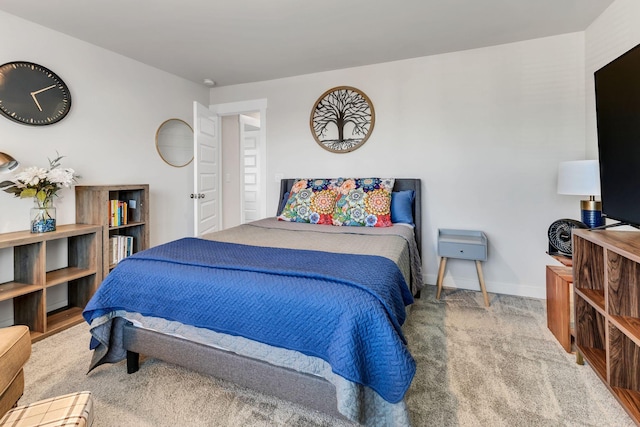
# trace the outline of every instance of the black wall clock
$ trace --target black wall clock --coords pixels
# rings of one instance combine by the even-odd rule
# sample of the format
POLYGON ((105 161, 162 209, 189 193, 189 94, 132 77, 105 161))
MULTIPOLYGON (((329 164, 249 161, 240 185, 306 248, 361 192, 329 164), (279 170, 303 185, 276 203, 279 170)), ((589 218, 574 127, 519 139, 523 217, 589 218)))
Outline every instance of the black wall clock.
POLYGON ((37 126, 49 125, 60 121, 67 115, 71 107, 71 95, 68 87, 60 77, 46 67, 33 63, 24 61, 8 62, 0 66, 0 113, 11 120, 22 124, 37 126))

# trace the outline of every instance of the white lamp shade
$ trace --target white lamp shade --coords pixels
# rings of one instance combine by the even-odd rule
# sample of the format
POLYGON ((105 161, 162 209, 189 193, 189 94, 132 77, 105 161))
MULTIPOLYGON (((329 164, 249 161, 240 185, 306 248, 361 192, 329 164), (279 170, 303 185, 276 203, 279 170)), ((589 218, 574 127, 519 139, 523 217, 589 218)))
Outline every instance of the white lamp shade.
POLYGON ((559 168, 557 190, 558 194, 571 195, 577 195, 600 196, 600 181, 599 164, 598 160, 582 160, 578 161, 569 161, 560 163, 559 168))

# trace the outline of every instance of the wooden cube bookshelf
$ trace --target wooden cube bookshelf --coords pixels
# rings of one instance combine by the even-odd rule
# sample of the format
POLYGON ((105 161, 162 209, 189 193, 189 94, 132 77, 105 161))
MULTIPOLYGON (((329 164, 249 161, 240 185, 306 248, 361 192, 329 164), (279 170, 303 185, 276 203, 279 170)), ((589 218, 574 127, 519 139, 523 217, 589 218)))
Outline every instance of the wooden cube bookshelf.
POLYGON ((575 290, 575 328, 577 348, 619 402, 636 423, 640 424, 640 344, 640 233, 635 231, 587 230, 579 230, 573 229, 573 247, 575 290))
POLYGON ((117 265, 111 262, 109 245, 111 237, 115 235, 133 236, 133 253, 149 248, 149 233, 148 229, 149 219, 149 184, 143 184, 139 185, 111 185, 89 186, 75 186, 76 202, 76 222, 84 224, 95 224, 103 226, 103 232, 101 256, 104 277, 117 265), (135 201, 135 209, 129 205, 128 212, 128 223, 120 226, 110 226, 109 219, 109 200, 135 201))
POLYGON ((36 341, 57 332, 82 322, 82 311, 102 280, 102 265, 99 261, 102 243, 102 230, 100 226, 70 224, 57 227, 56 231, 36 234, 24 231, 0 234, 0 249, 13 248, 13 280, 0 284, 0 301, 13 300, 14 324, 27 325, 30 329, 32 341, 36 341), (46 262, 48 254, 48 244, 62 239, 67 240, 67 266, 53 271, 46 271, 46 262), (66 308, 47 313, 47 289, 63 283, 68 283, 68 304, 66 308))

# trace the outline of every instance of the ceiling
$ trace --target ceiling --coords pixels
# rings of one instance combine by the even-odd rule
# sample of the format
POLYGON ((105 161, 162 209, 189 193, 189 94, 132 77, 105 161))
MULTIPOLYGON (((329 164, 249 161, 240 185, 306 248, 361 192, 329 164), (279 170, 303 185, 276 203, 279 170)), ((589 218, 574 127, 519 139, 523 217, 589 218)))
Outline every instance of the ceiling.
POLYGON ((96 45, 197 83, 209 78, 221 86, 273 79, 476 48, 584 30, 615 0, 237 0, 1 0, 0 10, 96 45))

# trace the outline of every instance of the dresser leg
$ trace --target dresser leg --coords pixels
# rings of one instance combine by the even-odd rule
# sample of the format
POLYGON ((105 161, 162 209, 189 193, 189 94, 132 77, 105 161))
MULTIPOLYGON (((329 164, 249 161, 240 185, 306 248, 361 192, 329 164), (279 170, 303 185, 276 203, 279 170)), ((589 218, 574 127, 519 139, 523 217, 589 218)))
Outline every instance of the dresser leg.
POLYGON ((447 261, 447 257, 441 257, 440 262, 437 281, 437 290, 436 299, 440 299, 440 297, 442 289, 443 278, 447 261))
POLYGON ((475 262, 476 264, 476 268, 480 285, 480 287, 484 297, 484 302, 486 307, 489 307, 489 302, 488 295, 486 289, 482 270, 482 266, 481 261, 477 260, 475 262))

